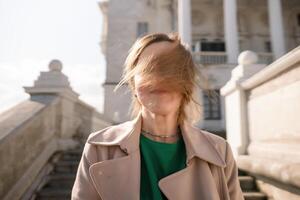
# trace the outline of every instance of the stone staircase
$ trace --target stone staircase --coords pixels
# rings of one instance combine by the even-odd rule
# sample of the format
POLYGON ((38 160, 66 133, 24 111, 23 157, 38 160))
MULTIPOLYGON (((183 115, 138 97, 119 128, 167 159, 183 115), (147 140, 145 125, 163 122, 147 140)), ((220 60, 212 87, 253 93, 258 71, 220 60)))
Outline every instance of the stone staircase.
POLYGON ((71 197, 71 191, 75 178, 77 169, 83 149, 81 148, 76 149, 58 153, 61 155, 56 155, 56 157, 59 157, 55 163, 53 171, 46 176, 46 180, 43 186, 35 195, 31 200, 69 200, 71 197))
MULTIPOLYGON (((56 154, 56 160, 53 171, 45 177, 45 183, 42 187, 30 200, 69 200, 71 196, 71 190, 74 182, 77 169, 78 165, 81 155, 82 151, 82 147, 75 150, 70 150, 56 154)), ((257 190, 254 178, 248 175, 244 172, 239 170, 239 179, 243 193, 244 193, 245 200, 267 200, 267 196, 257 190)))
POLYGON ((255 179, 251 176, 249 176, 246 172, 239 170, 239 179, 240 183, 244 196, 245 200, 266 200, 268 199, 266 195, 260 192, 256 186, 255 179))

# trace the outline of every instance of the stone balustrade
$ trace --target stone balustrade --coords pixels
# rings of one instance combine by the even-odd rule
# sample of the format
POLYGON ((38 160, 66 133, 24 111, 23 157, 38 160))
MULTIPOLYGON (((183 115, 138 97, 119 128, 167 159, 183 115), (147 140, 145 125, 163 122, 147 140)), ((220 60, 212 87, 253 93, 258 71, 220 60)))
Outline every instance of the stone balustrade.
POLYGON ((79 142, 75 137, 80 138, 84 141, 90 133, 108 126, 112 125, 112 123, 92 107, 78 99, 78 94, 72 90, 67 77, 61 72, 62 68, 61 61, 54 60, 50 63, 48 72, 41 72, 40 76, 35 82, 33 87, 24 87, 25 91, 30 94, 31 98, 0 114, 0 199, 18 199, 24 195, 37 178, 39 173, 52 154, 57 151, 76 147, 79 142))
MULTIPOLYGON (((196 62, 205 65, 211 65, 226 64, 228 61, 226 52, 210 51, 194 51, 193 54, 193 56, 196 62)), ((264 52, 259 52, 258 54, 257 52, 258 59, 258 63, 263 64, 270 64, 273 60, 273 55, 272 53, 264 52)))
POLYGON ((256 64, 258 59, 255 53, 245 52, 240 55, 239 60, 239 66, 233 69, 231 79, 221 90, 221 94, 225 97, 227 138, 233 149, 239 168, 248 172, 257 177, 257 182, 261 190, 267 194, 270 198, 275 200, 290 199, 300 199, 300 125, 299 121, 300 105, 300 47, 298 47, 267 66, 260 65, 256 64))

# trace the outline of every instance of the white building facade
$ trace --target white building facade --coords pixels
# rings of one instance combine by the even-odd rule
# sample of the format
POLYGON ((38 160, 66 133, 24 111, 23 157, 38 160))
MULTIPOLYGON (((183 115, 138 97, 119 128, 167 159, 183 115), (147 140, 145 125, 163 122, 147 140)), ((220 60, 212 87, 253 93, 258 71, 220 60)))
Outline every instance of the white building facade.
MULTIPOLYGON (((101 47, 106 59, 106 79, 103 84, 104 90, 104 114, 109 118, 118 123, 129 119, 128 110, 131 102, 129 90, 126 86, 116 93, 112 91, 120 80, 122 73, 125 59, 129 49, 137 38, 147 33, 162 32, 166 33, 178 31, 182 38, 183 42, 190 46, 195 59, 200 65, 201 69, 207 76, 213 89, 218 92, 230 78, 232 69, 237 65, 237 59, 240 52, 247 50, 257 52, 260 63, 268 64, 280 57, 288 51, 300 45, 300 1, 296 0, 174 0, 106 0, 99 3, 103 16, 103 31, 101 37, 101 47)), ((206 94, 200 91, 204 112, 203 121, 198 123, 201 128, 216 132, 225 132, 225 118, 224 99, 220 96, 218 100, 213 102, 208 98, 206 94)))

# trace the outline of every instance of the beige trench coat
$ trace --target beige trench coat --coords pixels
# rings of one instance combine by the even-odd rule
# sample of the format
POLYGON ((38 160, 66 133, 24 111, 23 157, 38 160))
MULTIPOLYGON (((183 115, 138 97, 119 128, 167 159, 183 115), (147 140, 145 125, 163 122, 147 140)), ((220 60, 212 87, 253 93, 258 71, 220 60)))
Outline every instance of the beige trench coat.
MULTIPOLYGON (((85 145, 72 190, 72 200, 139 200, 140 194, 140 162, 139 139, 141 128, 141 111, 135 119, 120 124, 111 126, 90 134, 85 145)), ((183 138, 186 146, 187 158, 186 162, 187 166, 183 169, 161 179, 158 183, 159 187, 168 199, 174 200, 243 200, 244 198, 239 184, 237 167, 229 144, 222 138, 213 134, 195 127, 185 122, 181 127, 183 138)))

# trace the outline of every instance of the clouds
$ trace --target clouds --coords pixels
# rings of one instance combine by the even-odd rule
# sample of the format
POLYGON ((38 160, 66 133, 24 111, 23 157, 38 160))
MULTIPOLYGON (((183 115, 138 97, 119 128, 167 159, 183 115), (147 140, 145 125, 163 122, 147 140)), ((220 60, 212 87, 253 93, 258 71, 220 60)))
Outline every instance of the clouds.
POLYGON ((96 1, 92 0, 48 0, 44 1, 34 0, 23 1, 11 0, 0 0, 0 24, 1 28, 0 37, 0 112, 29 97, 23 90, 22 86, 32 86, 41 71, 47 71, 49 62, 53 59, 58 59, 62 61, 63 65, 63 72, 68 76, 74 90, 80 94, 80 99, 96 107, 100 112, 102 109, 103 97, 103 90, 100 84, 104 81, 105 73, 105 65, 103 55, 101 55, 99 44, 102 24, 102 19, 100 11, 96 1))
MULTIPOLYGON (((23 60, 25 61, 14 63, 0 63, 0 108, 0 112, 1 112, 11 107, 24 100, 29 98, 29 95, 25 93, 22 87, 25 86, 33 86, 34 82, 38 77, 41 71, 48 71, 48 65, 50 61, 46 60, 23 60)), ((95 107, 98 111, 102 112, 103 102, 103 89, 101 85, 104 80, 105 73, 105 69, 103 64, 95 65, 65 65, 63 62, 63 68, 62 72, 68 76, 71 86, 76 92, 80 94, 80 99, 89 104, 95 107)))
POLYGON ((95 107, 98 111, 102 112, 103 110, 103 100, 104 102, 102 83, 104 82, 105 72, 104 64, 100 64, 102 65, 74 65, 64 66, 63 73, 67 75, 69 78, 69 80, 73 89, 80 94, 80 99, 95 107))

